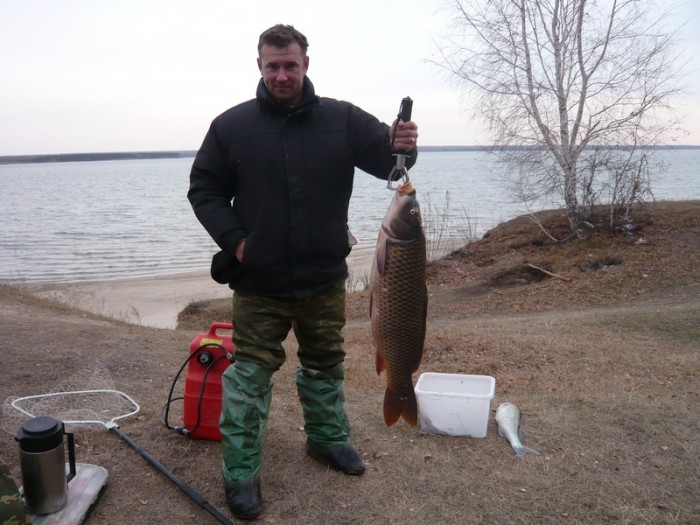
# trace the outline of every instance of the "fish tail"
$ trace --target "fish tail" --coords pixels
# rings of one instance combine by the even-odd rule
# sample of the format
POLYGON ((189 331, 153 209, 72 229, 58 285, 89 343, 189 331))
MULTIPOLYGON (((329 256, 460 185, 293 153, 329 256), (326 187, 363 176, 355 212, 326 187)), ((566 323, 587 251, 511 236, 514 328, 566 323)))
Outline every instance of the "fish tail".
POLYGON ((401 416, 410 426, 417 427, 417 411, 418 413, 417 401, 414 389, 410 387, 397 391, 387 387, 384 398, 384 418, 386 426, 391 426, 397 422, 401 416))
POLYGON ((539 455, 538 451, 532 448, 522 445, 520 446, 514 446, 512 447, 518 457, 520 457, 524 456, 528 453, 539 455))

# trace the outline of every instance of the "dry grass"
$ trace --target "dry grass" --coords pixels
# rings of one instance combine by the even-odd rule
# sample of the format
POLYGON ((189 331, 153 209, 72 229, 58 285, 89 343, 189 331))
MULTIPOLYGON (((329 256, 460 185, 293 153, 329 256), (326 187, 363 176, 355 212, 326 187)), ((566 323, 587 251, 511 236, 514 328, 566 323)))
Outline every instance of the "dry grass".
MULTIPOLYGON (((605 234, 556 246, 546 241, 526 219, 504 223, 483 239, 432 265, 429 283, 431 298, 425 354, 420 370, 493 375, 498 383, 492 407, 505 400, 517 403, 525 414, 525 443, 542 453, 517 459, 491 419, 485 440, 429 435, 401 423, 386 429, 380 412, 385 378, 376 376, 366 308, 367 291, 350 295, 348 302, 346 394, 354 441, 369 466, 363 478, 352 478, 324 469, 303 454, 303 421, 294 386, 294 339, 287 340, 289 360, 277 375, 263 466, 265 510, 259 522, 269 524, 569 523, 664 524, 700 522, 700 444, 700 202, 656 204, 637 215, 645 227, 630 239, 621 234, 605 234), (618 263, 583 273, 580 265, 613 260, 618 263), (566 278, 551 277, 529 264, 566 278)), ((187 353, 192 336, 214 321, 227 321, 230 301, 207 302, 179 331, 147 329, 106 320, 37 300, 23 292, 3 289, 0 301, 0 364, 6 372, 1 388, 3 396, 38 393, 96 357, 112 372, 116 385, 142 403, 142 414, 121 424, 126 433, 224 512, 217 443, 187 439, 165 430, 157 420, 171 380, 187 353)), ((138 523, 207 524, 216 522, 109 432, 85 429, 77 434, 79 461, 104 465, 110 472, 110 485, 88 524, 138 523)), ((0 455, 15 466, 15 445, 10 434, 2 434, 0 455)), ((545 216, 556 227, 560 214, 545 216)))

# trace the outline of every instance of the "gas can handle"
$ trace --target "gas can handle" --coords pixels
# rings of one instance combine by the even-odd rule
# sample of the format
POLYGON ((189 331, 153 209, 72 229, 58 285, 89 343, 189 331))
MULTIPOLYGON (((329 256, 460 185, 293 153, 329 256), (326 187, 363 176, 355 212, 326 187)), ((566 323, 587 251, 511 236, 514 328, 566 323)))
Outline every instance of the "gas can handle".
POLYGON ((233 330, 233 326, 231 323, 215 322, 213 323, 212 323, 210 327, 209 333, 208 335, 212 336, 216 334, 217 330, 233 330))

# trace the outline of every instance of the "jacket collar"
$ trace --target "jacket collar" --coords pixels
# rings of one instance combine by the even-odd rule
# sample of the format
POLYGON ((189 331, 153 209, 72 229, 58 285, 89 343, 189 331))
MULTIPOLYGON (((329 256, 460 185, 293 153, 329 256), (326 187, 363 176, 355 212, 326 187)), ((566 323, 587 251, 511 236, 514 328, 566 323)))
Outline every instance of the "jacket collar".
POLYGON ((302 99, 300 105, 294 108, 282 105, 275 100, 265 86, 262 77, 260 80, 256 92, 256 97, 261 107, 270 111, 277 113, 289 114, 307 110, 322 105, 320 97, 316 96, 314 86, 309 78, 305 76, 302 95, 302 99))

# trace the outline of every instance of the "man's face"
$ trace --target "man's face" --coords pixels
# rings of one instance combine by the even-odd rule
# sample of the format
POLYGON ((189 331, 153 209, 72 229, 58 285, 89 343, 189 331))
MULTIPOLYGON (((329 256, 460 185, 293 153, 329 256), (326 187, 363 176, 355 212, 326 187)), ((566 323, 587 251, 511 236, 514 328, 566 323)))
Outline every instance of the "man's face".
POLYGON ((279 48, 263 44, 258 62, 258 66, 262 75, 265 86, 275 99, 282 104, 289 106, 297 105, 301 100, 304 78, 308 69, 309 60, 307 56, 304 56, 300 47, 296 42, 284 48, 279 48))

